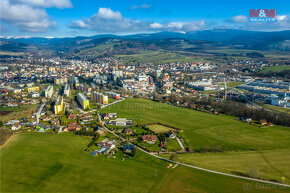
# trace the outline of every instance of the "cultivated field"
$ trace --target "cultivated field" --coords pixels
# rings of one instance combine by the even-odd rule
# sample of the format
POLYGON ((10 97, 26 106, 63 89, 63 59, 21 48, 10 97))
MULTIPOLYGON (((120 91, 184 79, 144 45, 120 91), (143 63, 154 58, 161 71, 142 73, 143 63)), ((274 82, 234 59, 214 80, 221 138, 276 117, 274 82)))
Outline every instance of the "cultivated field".
MULTIPOLYGON (((266 190, 260 187, 266 187, 266 185, 259 183, 257 188, 257 183, 230 177, 223 176, 202 171, 178 166, 176 169, 166 168, 168 163, 152 157, 138 151, 135 157, 122 161, 123 156, 119 151, 116 158, 107 158, 103 156, 95 157, 84 151, 90 140, 88 137, 83 137, 65 133, 57 135, 42 133, 26 133, 14 137, 14 139, 3 147, 0 154, 1 164, 0 173, 1 171, 1 192, 107 192, 124 192, 129 193, 144 192, 170 192, 174 193, 185 192, 215 192, 219 193, 246 192, 263 192, 266 190)), ((287 192, 287 190, 279 186, 271 186, 271 192, 287 192)))

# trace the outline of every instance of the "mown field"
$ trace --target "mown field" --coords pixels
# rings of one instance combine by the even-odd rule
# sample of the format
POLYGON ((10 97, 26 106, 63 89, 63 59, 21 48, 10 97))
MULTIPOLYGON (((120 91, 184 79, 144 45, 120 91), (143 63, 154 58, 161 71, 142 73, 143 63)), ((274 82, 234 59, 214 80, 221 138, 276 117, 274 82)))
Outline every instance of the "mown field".
POLYGON ((249 176, 254 162, 259 174, 259 178, 278 181, 284 176, 289 183, 289 177, 283 174, 290 173, 290 163, 284 160, 290 160, 284 153, 289 153, 290 145, 290 128, 278 126, 270 127, 266 127, 262 128, 241 122, 232 117, 224 115, 215 115, 188 109, 176 107, 162 103, 158 103, 143 99, 126 99, 126 100, 103 110, 106 112, 117 112, 118 116, 123 118, 132 119, 137 123, 143 123, 158 122, 182 129, 187 144, 193 149, 195 153, 191 155, 182 155, 180 159, 186 162, 196 164, 219 171, 249 176), (224 161, 219 164, 214 163, 224 158, 223 155, 229 155, 224 161), (196 153, 199 152, 210 152, 213 150, 217 150, 224 153, 196 153), (202 158, 207 155, 213 156, 209 158, 212 162, 202 158), (266 159, 262 159, 265 151, 266 159), (284 171, 281 174, 277 171, 284 171), (236 157, 239 162, 235 161, 236 157), (200 156, 200 161, 197 157, 200 156))
POLYGON ((265 192, 265 187, 272 192, 288 192, 289 190, 279 186, 267 186, 263 184, 215 174, 179 166, 173 170, 165 167, 169 164, 138 151, 135 157, 122 161, 123 155, 118 151, 116 159, 101 156, 95 157, 84 151, 90 140, 88 137, 83 137, 72 134, 64 134, 28 133, 15 136, 9 143, 1 147, 0 161, 1 192, 103 192, 124 192, 128 193, 145 192, 170 192, 174 193, 187 192, 218 192, 222 193, 241 192, 265 192))
MULTIPOLYGON (((178 155, 178 160, 182 162, 214 170, 218 170, 223 172, 232 174, 245 176, 250 177, 248 176, 259 178, 267 179, 272 181, 281 182, 284 177, 286 183, 290 184, 290 169, 289 165, 290 155, 290 149, 282 149, 280 150, 250 151, 236 152, 214 153, 187 154, 182 154, 178 155)), ((168 158, 170 156, 164 156, 168 158)))
POLYGON ((154 124, 146 126, 152 131, 156 133, 168 133, 170 131, 174 130, 174 129, 161 125, 157 124, 154 124))

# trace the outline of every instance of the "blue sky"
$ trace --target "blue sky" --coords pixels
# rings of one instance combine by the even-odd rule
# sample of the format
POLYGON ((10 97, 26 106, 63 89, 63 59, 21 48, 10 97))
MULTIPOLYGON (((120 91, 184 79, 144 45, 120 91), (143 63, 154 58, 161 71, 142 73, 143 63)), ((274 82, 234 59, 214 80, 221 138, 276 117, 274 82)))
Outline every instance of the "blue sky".
POLYGON ((272 31, 290 29, 290 1, 286 0, 275 1, 271 0, 246 0, 240 1, 226 0, 222 1, 206 0, 201 1, 187 0, 93 0, 1 0, 0 12, 1 36, 22 36, 63 37, 85 35, 108 34, 122 34, 147 33, 162 31, 170 31, 183 32, 210 29, 221 28, 272 31), (278 17, 276 22, 266 23, 257 23, 249 22, 249 9, 276 9, 278 17))

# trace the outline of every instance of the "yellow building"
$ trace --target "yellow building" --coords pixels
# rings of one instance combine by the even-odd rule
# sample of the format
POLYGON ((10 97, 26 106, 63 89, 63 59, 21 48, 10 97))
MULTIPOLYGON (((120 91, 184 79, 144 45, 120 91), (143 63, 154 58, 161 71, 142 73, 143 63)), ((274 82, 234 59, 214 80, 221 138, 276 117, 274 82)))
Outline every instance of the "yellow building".
POLYGON ((49 67, 49 72, 54 72, 56 70, 55 67, 49 67))
POLYGON ((63 101, 63 97, 62 96, 58 96, 58 97, 55 103, 54 108, 54 113, 57 114, 61 114, 59 113, 63 112, 63 106, 64 108, 63 101))
POLYGON ((82 93, 78 93, 77 98, 78 102, 79 102, 83 109, 87 109, 91 107, 89 105, 89 101, 82 93))
POLYGON ((40 90, 38 86, 34 86, 36 87, 27 87, 26 90, 28 92, 39 91, 40 90))
POLYGON ((108 96, 101 93, 93 92, 92 97, 92 99, 96 101, 97 103, 104 104, 108 104, 108 96))
POLYGON ((68 82, 68 79, 65 77, 61 78, 55 78, 54 80, 54 84, 58 85, 59 84, 63 84, 68 82))

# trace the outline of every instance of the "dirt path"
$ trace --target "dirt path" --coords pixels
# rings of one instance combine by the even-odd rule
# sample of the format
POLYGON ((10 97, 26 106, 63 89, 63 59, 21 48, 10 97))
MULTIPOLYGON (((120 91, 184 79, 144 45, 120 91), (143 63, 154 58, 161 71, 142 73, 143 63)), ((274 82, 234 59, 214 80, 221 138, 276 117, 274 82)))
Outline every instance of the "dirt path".
POLYGON ((5 142, 4 144, 0 145, 0 150, 12 142, 15 141, 16 137, 17 139, 18 134, 14 134, 8 138, 5 142))

